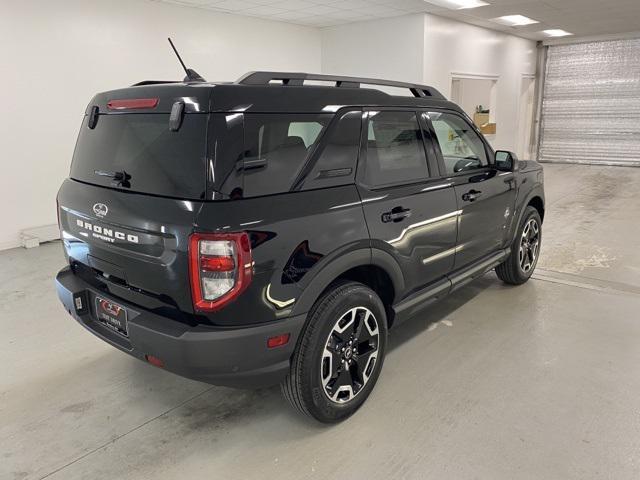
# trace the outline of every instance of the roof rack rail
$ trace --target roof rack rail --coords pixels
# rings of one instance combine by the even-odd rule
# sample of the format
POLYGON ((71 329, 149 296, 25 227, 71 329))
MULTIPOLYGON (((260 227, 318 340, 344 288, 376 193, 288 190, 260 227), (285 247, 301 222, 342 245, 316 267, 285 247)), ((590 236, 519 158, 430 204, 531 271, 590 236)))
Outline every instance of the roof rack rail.
POLYGON ((385 86, 409 89, 415 97, 430 97, 440 99, 446 99, 436 88, 430 86, 387 80, 368 78, 305 73, 287 72, 253 71, 244 75, 235 82, 236 84, 251 85, 266 85, 275 81, 280 81, 283 85, 298 86, 303 86, 305 81, 318 81, 335 82, 335 87, 352 88, 359 88, 361 84, 385 86))

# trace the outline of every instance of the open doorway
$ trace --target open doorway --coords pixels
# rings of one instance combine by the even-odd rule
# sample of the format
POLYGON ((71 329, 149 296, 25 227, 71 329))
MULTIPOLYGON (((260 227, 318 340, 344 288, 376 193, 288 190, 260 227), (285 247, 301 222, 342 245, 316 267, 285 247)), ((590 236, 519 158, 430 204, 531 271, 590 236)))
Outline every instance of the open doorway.
POLYGON ((516 153, 522 159, 529 159, 533 158, 532 139, 534 104, 535 80, 535 75, 523 74, 521 82, 519 97, 518 120, 518 140, 516 153))
POLYGON ((494 139, 497 127, 496 116, 497 83, 498 77, 481 75, 452 73, 451 96, 452 101, 458 104, 474 121, 474 122, 487 138, 490 142, 494 139))

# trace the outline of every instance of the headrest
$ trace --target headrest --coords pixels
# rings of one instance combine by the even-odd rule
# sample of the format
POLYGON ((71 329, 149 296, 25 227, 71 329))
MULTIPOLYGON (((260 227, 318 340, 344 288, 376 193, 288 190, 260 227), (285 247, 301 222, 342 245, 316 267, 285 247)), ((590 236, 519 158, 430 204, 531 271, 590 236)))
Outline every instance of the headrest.
POLYGON ((288 136, 281 146, 282 147, 299 147, 306 148, 306 147, 302 138, 303 137, 297 136, 288 136))

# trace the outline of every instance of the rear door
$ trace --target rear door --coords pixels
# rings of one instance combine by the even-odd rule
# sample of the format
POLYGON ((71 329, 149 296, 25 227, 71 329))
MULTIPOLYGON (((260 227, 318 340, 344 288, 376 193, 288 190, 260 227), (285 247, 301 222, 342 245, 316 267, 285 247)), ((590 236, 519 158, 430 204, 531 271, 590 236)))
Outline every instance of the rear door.
MULTIPOLYGON (((95 98, 100 113, 94 119, 91 105, 84 119, 76 146, 69 178, 62 185, 58 195, 60 224, 66 252, 77 273, 106 286, 111 295, 151 309, 161 309, 168 315, 192 311, 188 270, 188 238, 206 191, 206 141, 208 113, 185 112, 180 128, 176 132, 169 129, 169 115, 172 99, 156 98, 156 108, 110 110, 107 106, 108 99, 95 98)), ((114 91, 115 100, 121 95, 114 91)))
POLYGON ((430 141, 424 142, 424 136, 430 134, 420 127, 417 111, 397 109, 379 109, 365 111, 361 156, 358 167, 358 187, 373 247, 389 252, 398 262, 403 272, 408 293, 419 289, 445 276, 452 268, 455 249, 457 211, 454 190, 451 184, 431 177, 437 175, 437 163, 430 141))
POLYGON ((496 251, 504 246, 509 224, 514 210, 515 198, 514 174, 510 172, 498 172, 493 165, 493 153, 477 131, 462 115, 448 111, 429 110, 426 120, 430 123, 433 137, 437 139, 436 150, 441 172, 454 186, 456 200, 460 214, 454 268, 458 269, 496 251))

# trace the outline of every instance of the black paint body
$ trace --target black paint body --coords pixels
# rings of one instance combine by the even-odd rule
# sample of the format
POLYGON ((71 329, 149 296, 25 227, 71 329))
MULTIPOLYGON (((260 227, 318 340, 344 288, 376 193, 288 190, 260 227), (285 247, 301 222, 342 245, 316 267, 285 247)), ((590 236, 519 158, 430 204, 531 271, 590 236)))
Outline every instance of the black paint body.
POLYGON ((89 105, 82 129, 87 127, 93 106, 103 115, 108 115, 107 102, 111 99, 159 97, 156 113, 169 114, 175 101, 185 102, 185 115, 206 115, 210 133, 222 116, 282 112, 335 114, 328 131, 340 128, 339 119, 348 114, 363 124, 360 143, 327 145, 323 136, 293 191, 274 195, 234 199, 226 187, 233 173, 233 160, 223 147, 217 150, 213 136, 200 139, 206 147, 202 164, 202 191, 198 199, 134 192, 111 185, 107 179, 91 184, 70 178, 63 182, 58 195, 60 225, 69 265, 57 277, 59 295, 68 312, 92 332, 117 347, 142 359, 147 354, 162 358, 167 369, 192 378, 225 385, 254 386, 278 383, 288 371, 289 361, 310 308, 325 289, 339 277, 376 280, 383 290, 391 327, 504 260, 525 207, 531 203, 544 213, 542 166, 532 161, 519 161, 513 171, 500 171, 494 167, 494 152, 486 142, 489 167, 447 176, 427 111, 449 111, 470 120, 457 105, 435 97, 395 97, 374 89, 282 85, 192 84, 179 83, 138 86, 97 95, 89 105), (215 313, 196 312, 192 306, 188 262, 188 237, 193 232, 249 232, 255 265, 252 283, 238 299, 215 313), (367 157, 365 134, 368 110, 414 110, 420 119, 430 175, 407 184, 372 189, 361 182, 362 166, 367 157), (90 306, 97 292, 128 308, 129 338, 121 336, 98 323, 91 308, 77 310, 73 300, 80 295, 90 306), (106 242, 87 230, 85 223, 138 237, 136 245, 122 241, 106 242), (320 158, 339 169, 353 170, 350 175, 323 178, 315 161, 320 158), (277 349, 266 349, 267 337, 290 332, 290 343, 277 349), (385 222, 385 213, 411 211, 407 217, 385 222), (108 206, 108 214, 99 218, 92 208, 97 202, 108 206), (477 200, 463 201, 464 194, 473 189, 483 192, 477 200), (209 170, 213 164, 218 171, 232 172, 223 179, 209 170))

